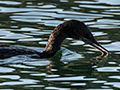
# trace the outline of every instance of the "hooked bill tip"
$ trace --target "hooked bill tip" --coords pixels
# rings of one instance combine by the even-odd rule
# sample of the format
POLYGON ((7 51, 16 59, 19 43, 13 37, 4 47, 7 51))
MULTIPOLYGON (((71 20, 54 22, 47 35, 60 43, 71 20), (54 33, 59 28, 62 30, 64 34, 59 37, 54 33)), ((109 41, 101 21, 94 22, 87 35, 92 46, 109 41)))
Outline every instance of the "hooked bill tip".
POLYGON ((102 46, 97 42, 95 44, 94 42, 96 49, 98 49, 102 54, 102 56, 104 56, 104 54, 106 58, 109 54, 109 51, 102 46), (107 55, 105 55, 105 54, 106 54, 107 55))
POLYGON ((106 56, 108 56, 109 52, 109 51, 99 44, 95 39, 91 40, 90 40, 86 38, 82 38, 81 40, 87 44, 89 44, 95 48, 95 49, 99 50, 102 54, 103 55, 105 55, 106 52, 106 56))

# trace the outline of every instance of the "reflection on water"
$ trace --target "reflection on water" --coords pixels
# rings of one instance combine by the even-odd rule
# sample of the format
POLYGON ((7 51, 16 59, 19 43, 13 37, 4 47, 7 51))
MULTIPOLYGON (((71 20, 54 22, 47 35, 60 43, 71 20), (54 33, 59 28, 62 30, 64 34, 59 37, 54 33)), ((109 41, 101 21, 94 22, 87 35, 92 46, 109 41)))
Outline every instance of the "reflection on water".
POLYGON ((25 47, 39 51, 43 51, 48 39, 49 35, 52 31, 54 27, 63 22, 72 19, 76 19, 84 22, 88 26, 99 43, 110 51, 110 55, 105 58, 94 58, 100 55, 100 52, 99 52, 88 45, 84 44, 81 40, 75 40, 71 38, 68 38, 63 42, 61 50, 58 51, 54 57, 47 59, 33 59, 26 56, 17 56, 5 59, 0 59, 0 90, 15 90, 18 88, 24 90, 34 89, 39 90, 81 90, 116 90, 120 88, 120 82, 119 84, 120 74, 119 76, 120 68, 120 57, 119 59, 120 51, 120 19, 119 17, 120 13, 120 0, 111 0, 107 1, 103 0, 94 0, 90 1, 88 0, 84 1, 76 0, 56 0, 58 1, 53 0, 49 1, 50 0, 36 0, 28 1, 24 0, 20 1, 16 0, 8 1, 2 0, 0 3, 0 44, 19 45, 17 46, 25 47))

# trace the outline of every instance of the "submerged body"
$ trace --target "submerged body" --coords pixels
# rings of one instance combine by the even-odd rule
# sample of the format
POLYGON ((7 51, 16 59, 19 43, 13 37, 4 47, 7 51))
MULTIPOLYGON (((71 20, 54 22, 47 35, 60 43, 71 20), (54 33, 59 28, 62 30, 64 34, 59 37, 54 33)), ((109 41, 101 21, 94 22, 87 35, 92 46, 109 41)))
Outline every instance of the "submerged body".
POLYGON ((108 53, 108 51, 99 44, 94 38, 92 34, 85 24, 82 22, 75 20, 69 20, 71 21, 67 21, 57 26, 53 31, 50 36, 46 45, 46 47, 45 51, 39 52, 38 52, 34 50, 29 49, 21 47, 17 47, 8 45, 0 45, 0 59, 8 58, 13 56, 20 55, 28 55, 37 54, 38 58, 47 58, 51 57, 59 50, 64 39, 68 37, 76 39, 80 39, 86 43, 91 45, 103 53, 108 53))
MULTIPOLYGON (((8 45, 0 45, 0 59, 4 59, 7 58, 18 55, 30 55, 37 54, 37 51, 25 48, 21 47, 14 46, 8 45)), ((39 57, 39 56, 38 55, 38 57, 39 57)))

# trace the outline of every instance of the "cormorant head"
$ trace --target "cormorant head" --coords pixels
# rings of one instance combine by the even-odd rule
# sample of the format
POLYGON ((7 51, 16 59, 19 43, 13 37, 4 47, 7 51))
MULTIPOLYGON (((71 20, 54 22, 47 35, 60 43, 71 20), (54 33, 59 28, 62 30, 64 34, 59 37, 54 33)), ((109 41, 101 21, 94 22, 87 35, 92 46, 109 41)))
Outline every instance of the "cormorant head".
POLYGON ((105 56, 108 56, 109 51, 99 44, 95 39, 92 34, 93 33, 89 33, 88 35, 82 37, 81 40, 87 44, 89 44, 94 47, 94 48, 99 50, 102 54, 102 57, 106 52, 107 55, 105 56))
POLYGON ((106 52, 108 56, 108 50, 107 50, 98 43, 93 36, 91 32, 83 22, 76 20, 71 20, 67 22, 65 22, 65 23, 68 30, 66 30, 68 35, 68 37, 75 38, 76 39, 80 39, 86 43, 86 44, 90 44, 91 45, 95 48, 99 50, 101 53, 102 51, 102 55, 103 54, 106 52))

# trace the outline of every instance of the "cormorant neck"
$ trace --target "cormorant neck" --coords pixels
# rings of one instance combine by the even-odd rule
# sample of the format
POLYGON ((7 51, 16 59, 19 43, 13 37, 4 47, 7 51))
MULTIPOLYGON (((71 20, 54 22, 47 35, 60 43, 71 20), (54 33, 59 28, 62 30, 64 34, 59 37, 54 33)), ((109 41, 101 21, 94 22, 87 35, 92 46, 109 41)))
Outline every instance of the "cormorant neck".
POLYGON ((46 50, 42 52, 41 53, 40 57, 43 58, 48 58, 54 56, 52 55, 56 55, 55 54, 60 48, 63 41, 67 36, 67 34, 61 25, 61 24, 57 26, 53 31, 50 36, 46 45, 46 50))

